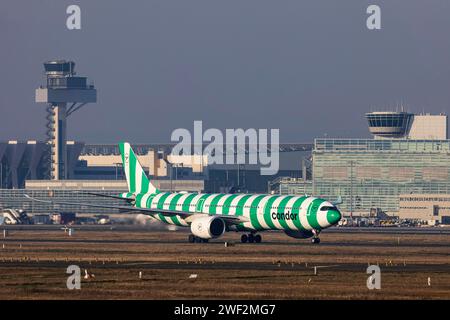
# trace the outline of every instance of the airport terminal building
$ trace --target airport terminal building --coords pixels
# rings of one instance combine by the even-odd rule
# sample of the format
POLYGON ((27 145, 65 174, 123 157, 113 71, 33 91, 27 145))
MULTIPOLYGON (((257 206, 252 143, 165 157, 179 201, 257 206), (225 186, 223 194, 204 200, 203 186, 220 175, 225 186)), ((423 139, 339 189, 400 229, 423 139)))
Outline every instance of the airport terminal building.
MULTIPOLYGON (((374 139, 315 139, 312 155, 312 167, 313 177, 310 188, 312 194, 334 200, 340 195, 344 201, 340 206, 345 215, 366 216, 375 210, 380 211, 392 216, 399 216, 400 206, 400 195, 429 194, 450 194, 450 140, 447 140, 447 115, 414 115, 404 112, 378 112, 367 114, 370 132, 375 135, 374 139)), ((293 193, 299 194, 308 190, 303 181, 287 180, 280 183, 280 193, 288 194, 293 193)), ((402 218, 416 218, 420 216, 425 220, 430 220, 429 215, 417 215, 415 209, 406 210, 402 208, 402 218)), ((436 220, 442 221, 443 215, 435 215, 436 220)))
POLYGON ((342 196, 344 201, 341 207, 344 212, 364 214, 374 208, 378 208, 390 215, 396 215, 399 210, 399 194, 443 194, 450 193, 450 181, 449 177, 450 165, 450 140, 400 140, 316 139, 313 154, 313 171, 314 177, 313 194, 330 198, 342 196))

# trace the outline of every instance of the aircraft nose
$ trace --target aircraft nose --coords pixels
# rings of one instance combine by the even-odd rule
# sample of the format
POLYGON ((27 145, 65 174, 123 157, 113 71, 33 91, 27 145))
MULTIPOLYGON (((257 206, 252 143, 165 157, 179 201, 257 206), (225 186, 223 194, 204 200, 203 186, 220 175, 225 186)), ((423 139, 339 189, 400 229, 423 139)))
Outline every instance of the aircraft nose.
POLYGON ((327 219, 330 225, 334 225, 338 223, 342 217, 340 212, 337 210, 329 210, 327 213, 327 219))

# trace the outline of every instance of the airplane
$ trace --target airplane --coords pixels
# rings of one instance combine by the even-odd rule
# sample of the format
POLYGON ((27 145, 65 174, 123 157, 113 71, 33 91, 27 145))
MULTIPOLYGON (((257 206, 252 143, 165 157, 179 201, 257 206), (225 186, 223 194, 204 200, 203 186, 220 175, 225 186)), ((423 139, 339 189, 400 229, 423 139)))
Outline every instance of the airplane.
POLYGON ((187 239, 191 243, 201 243, 221 237, 224 233, 229 231, 244 232, 240 239, 242 243, 259 243, 263 240, 259 232, 270 230, 283 230, 287 236, 299 239, 311 238, 311 242, 315 244, 320 243, 319 235, 322 230, 338 224, 342 216, 336 205, 342 203, 342 198, 335 202, 330 202, 324 199, 308 196, 253 194, 221 194, 174 192, 165 192, 157 189, 145 173, 129 143, 121 142, 119 147, 128 188, 128 192, 117 195, 109 195, 90 193, 98 196, 125 200, 129 204, 121 206, 52 201, 38 199, 25 195, 28 199, 52 204, 73 205, 124 210, 131 212, 145 214, 165 223, 182 227, 190 227, 191 233, 187 239))

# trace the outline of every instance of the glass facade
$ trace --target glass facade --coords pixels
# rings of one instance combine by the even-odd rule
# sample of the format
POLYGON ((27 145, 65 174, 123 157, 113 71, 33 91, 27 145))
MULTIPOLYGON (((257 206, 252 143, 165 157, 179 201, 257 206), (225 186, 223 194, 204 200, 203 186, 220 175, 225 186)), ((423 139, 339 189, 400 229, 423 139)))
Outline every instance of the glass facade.
POLYGON ((370 127, 397 127, 401 128, 405 130, 412 116, 412 114, 402 112, 400 113, 369 113, 365 115, 367 119, 370 127))
POLYGON ((414 115, 409 113, 403 112, 373 112, 365 114, 369 125, 369 131, 373 134, 378 137, 395 138, 400 138, 405 137, 413 119, 414 115))
POLYGON ((399 210, 399 194, 450 194, 450 140, 404 140, 342 139, 316 139, 313 151, 313 180, 311 185, 291 179, 281 180, 277 188, 281 194, 301 194, 306 193, 332 200, 342 197, 343 202, 339 207, 346 214, 352 212, 356 214, 368 215, 371 209, 378 209, 390 215, 397 215, 399 210))
POLYGON ((313 191, 315 195, 331 199, 341 196, 344 202, 340 207, 344 212, 352 212, 368 213, 373 208, 378 208, 389 214, 397 214, 399 207, 399 194, 437 194, 450 193, 450 140, 392 140, 350 139, 316 139, 313 154, 313 191))
POLYGON ((105 190, 99 191, 98 189, 92 190, 47 190, 43 189, 39 190, 15 189, 0 189, 0 208, 22 209, 31 214, 47 214, 57 212, 91 213, 96 214, 103 214, 120 213, 119 209, 97 208, 74 205, 51 205, 51 204, 33 201, 25 197, 25 194, 38 199, 45 200, 59 201, 76 202, 99 205, 128 205, 124 200, 111 198, 98 197, 87 193, 101 193, 107 195, 112 195, 116 196, 121 193, 127 192, 127 189, 117 190, 105 190))
POLYGON ((312 180, 305 180, 302 178, 283 177, 279 177, 269 182, 269 193, 277 193, 285 195, 293 195, 291 194, 300 195, 313 195, 312 184, 312 180))

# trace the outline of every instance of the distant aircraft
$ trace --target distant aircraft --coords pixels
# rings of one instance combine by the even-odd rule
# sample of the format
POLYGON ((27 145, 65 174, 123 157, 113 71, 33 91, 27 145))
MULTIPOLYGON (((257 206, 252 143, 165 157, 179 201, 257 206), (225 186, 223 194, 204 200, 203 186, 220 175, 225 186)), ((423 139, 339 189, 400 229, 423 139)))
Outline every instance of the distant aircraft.
POLYGON ((282 230, 289 236, 295 238, 312 238, 311 242, 316 244, 320 242, 319 233, 324 229, 337 224, 341 218, 341 214, 335 203, 309 196, 247 194, 212 194, 177 192, 163 192, 157 189, 147 177, 129 143, 124 142, 119 144, 124 169, 128 186, 129 192, 114 196, 95 194, 99 196, 124 199, 131 205, 118 206, 114 205, 100 205, 70 202, 48 201, 27 197, 33 200, 55 204, 62 204, 104 208, 112 208, 146 214, 166 223, 178 226, 190 227, 192 233, 188 237, 189 242, 208 242, 209 239, 218 238, 228 231, 246 232, 241 236, 241 242, 258 243, 263 239, 258 232, 269 230, 282 230))

